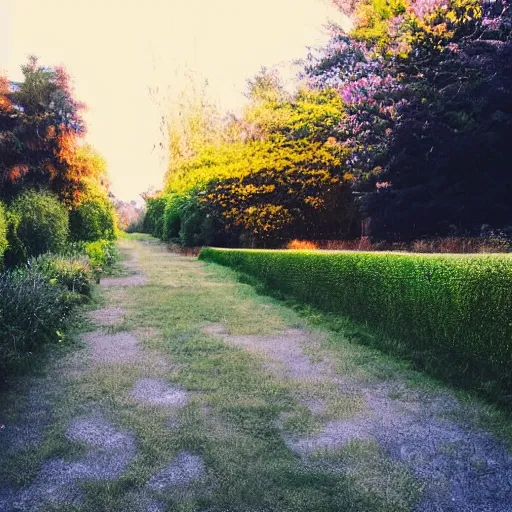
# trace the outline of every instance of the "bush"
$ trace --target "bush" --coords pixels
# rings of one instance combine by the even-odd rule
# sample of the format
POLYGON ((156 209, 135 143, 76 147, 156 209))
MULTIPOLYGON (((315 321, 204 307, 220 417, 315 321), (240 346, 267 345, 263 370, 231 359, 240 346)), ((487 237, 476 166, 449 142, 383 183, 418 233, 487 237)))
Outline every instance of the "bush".
POLYGON ((180 209, 181 219, 181 226, 179 234, 179 239, 180 243, 187 247, 195 247, 207 245, 213 245, 216 240, 216 233, 222 231, 215 217, 208 206, 200 202, 197 195, 192 195, 183 204, 180 209))
POLYGON ((58 284, 66 288, 68 291, 80 294, 85 296, 89 296, 91 292, 91 285, 93 278, 93 272, 86 258, 77 256, 71 257, 65 257, 57 255, 47 254, 30 260, 30 267, 44 276, 53 284, 58 284))
POLYGON ((98 269, 103 269, 114 264, 119 259, 119 252, 114 242, 105 240, 98 240, 98 241, 86 243, 84 246, 84 252, 89 258, 92 266, 98 269))
POLYGON ((7 239, 7 222, 3 205, 0 202, 0 268, 2 267, 3 259, 3 255, 8 246, 7 239))
POLYGON ((178 243, 186 247, 195 247, 214 244, 221 245, 232 243, 236 235, 232 233, 226 234, 226 226, 210 206, 200 200, 200 195, 194 191, 187 194, 168 194, 163 216, 163 240, 178 243))
POLYGON ((65 319, 74 305, 75 296, 67 292, 63 292, 63 288, 57 284, 53 284, 39 272, 32 270, 18 270, 0 274, 0 377, 4 379, 11 365, 22 359, 23 355, 34 350, 37 346, 49 341, 58 341, 60 331, 64 326, 65 319))
POLYGON ((163 216, 163 240, 169 241, 170 240, 178 240, 179 238, 182 222, 183 208, 185 205, 187 200, 186 196, 179 194, 170 194, 167 196, 163 216))
POLYGON ((94 241, 102 239, 109 240, 114 240, 116 237, 116 220, 114 207, 107 198, 98 196, 88 200, 76 207, 71 211, 69 220, 71 239, 75 241, 94 241))
POLYGON ((8 225, 9 261, 12 266, 22 262, 28 258, 48 252, 58 252, 64 249, 68 238, 68 232, 69 226, 68 213, 64 205, 60 203, 54 195, 46 192, 27 191, 14 200, 10 208, 8 225))
POLYGON ((7 226, 6 236, 8 244, 7 249, 4 254, 4 263, 7 268, 11 268, 27 261, 26 249, 18 235, 18 228, 20 220, 20 216, 9 210, 7 210, 6 221, 6 228, 7 226))
POLYGON ((163 240, 164 212, 168 196, 162 195, 161 196, 149 198, 146 199, 146 212, 144 220, 144 232, 163 240))
POLYGON ((266 286, 330 313, 341 314, 375 328, 386 336, 375 337, 376 343, 381 345, 393 339, 401 341, 403 353, 423 367, 437 375, 469 387, 474 387, 504 401, 512 402, 512 343, 512 258, 505 255, 422 255, 379 253, 343 253, 333 254, 319 252, 203 249, 199 258, 229 266, 260 279, 266 286))

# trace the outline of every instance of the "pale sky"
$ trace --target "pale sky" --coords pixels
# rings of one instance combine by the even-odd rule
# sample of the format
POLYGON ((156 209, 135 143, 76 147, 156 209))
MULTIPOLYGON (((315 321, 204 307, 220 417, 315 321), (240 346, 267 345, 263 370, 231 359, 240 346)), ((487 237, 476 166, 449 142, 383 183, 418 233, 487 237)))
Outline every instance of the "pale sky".
POLYGON ((254 75, 262 65, 269 67, 306 56, 306 47, 321 44, 328 40, 323 25, 330 20, 342 23, 341 15, 325 0, 85 0, 0 0, 0 71, 5 71, 11 80, 21 80, 20 65, 25 62, 27 54, 36 54, 43 65, 64 65, 74 79, 76 97, 87 104, 88 141, 107 159, 113 192, 123 200, 135 199, 151 185, 160 188, 166 165, 161 154, 151 148, 159 142, 159 119, 162 114, 148 93, 148 86, 178 91, 184 84, 184 69, 192 71, 198 78, 208 78, 212 95, 223 110, 236 110, 243 104, 246 79, 254 75))

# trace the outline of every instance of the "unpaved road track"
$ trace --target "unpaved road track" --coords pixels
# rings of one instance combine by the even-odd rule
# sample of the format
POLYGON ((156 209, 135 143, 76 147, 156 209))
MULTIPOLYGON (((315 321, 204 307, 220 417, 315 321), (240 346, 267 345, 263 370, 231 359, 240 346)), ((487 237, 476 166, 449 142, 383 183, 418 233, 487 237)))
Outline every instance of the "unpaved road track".
POLYGON ((2 396, 0 440, 0 511, 408 511, 512 511, 512 455, 509 449, 512 430, 504 412, 441 386, 374 351, 349 342, 343 333, 317 328, 290 309, 240 283, 229 270, 168 253, 163 245, 148 237, 121 241, 127 271, 124 277, 104 279, 99 291, 103 305, 87 314, 90 322, 76 348, 47 362, 43 371, 23 378, 2 396))

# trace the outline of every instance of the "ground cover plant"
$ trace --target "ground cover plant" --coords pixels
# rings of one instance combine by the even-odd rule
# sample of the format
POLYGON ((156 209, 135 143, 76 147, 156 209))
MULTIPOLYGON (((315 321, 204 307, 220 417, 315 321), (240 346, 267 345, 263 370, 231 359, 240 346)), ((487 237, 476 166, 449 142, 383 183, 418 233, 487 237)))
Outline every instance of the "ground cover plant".
POLYGON ((395 254, 389 253, 329 253, 300 251, 230 250, 206 248, 200 254, 201 259, 222 264, 257 278, 270 288, 328 312, 336 313, 366 324, 400 342, 402 351, 419 365, 438 375, 480 390, 509 403, 512 386, 512 373, 510 368, 512 328, 510 322, 512 315, 512 261, 509 256, 487 255, 456 256, 395 254))

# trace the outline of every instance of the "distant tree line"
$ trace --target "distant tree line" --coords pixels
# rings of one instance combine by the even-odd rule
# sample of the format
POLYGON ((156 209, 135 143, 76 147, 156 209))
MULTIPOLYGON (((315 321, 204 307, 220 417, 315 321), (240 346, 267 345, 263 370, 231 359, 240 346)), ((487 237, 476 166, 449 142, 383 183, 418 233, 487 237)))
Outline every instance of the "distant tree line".
POLYGON ((336 5, 352 17, 354 24, 350 34, 333 25, 331 40, 325 48, 314 49, 303 59, 302 85, 295 93, 287 93, 275 71, 264 69, 249 82, 248 104, 241 116, 221 116, 202 92, 192 94, 168 120, 170 162, 163 193, 147 200, 146 230, 162 238, 190 245, 277 246, 295 237, 311 240, 352 238, 367 234, 375 239, 407 241, 426 237, 456 235, 476 236, 494 230, 510 235, 512 221, 511 136, 512 132, 512 13, 509 0, 364 0, 360 2, 337 0, 336 5))

